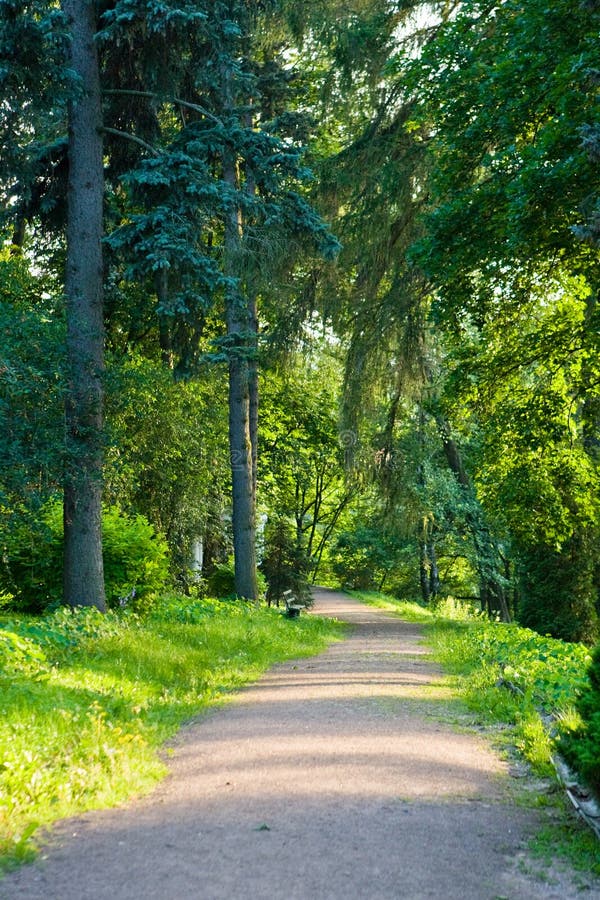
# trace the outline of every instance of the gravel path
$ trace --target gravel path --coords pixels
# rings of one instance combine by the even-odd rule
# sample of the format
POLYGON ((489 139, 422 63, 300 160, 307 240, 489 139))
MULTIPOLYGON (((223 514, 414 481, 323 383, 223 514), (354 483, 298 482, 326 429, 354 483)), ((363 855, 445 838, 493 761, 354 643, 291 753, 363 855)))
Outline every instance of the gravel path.
POLYGON ((547 811, 527 808, 525 781, 509 777, 507 767, 481 736, 456 732, 440 713, 448 701, 437 669, 426 657, 418 627, 359 604, 337 592, 317 591, 315 611, 352 622, 351 636, 315 658, 278 665, 256 684, 182 731, 175 743, 170 775, 152 795, 119 809, 91 813, 59 824, 41 858, 0 882, 1 900, 292 900, 421 900, 427 898, 470 900, 515 900, 600 898, 600 889, 561 869, 541 878, 524 851, 524 843, 544 822, 547 811))

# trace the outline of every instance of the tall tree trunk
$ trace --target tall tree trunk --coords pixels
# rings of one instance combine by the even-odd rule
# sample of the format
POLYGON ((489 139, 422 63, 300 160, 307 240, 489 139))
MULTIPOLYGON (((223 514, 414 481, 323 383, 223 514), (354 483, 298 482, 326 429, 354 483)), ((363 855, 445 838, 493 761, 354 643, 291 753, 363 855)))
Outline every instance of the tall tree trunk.
POLYGON ((93 0, 62 0, 71 31, 71 67, 80 79, 81 91, 70 107, 69 128, 69 167, 66 276, 67 350, 68 380, 66 403, 66 463, 64 501, 64 599, 70 605, 94 606, 103 611, 106 607, 103 570, 101 518, 102 484, 103 370, 104 351, 102 261, 103 189, 102 119, 99 71, 95 40, 95 5, 93 0))
MULTIPOLYGON (((248 344, 249 315, 248 304, 239 287, 239 268, 241 248, 241 212, 233 203, 226 214, 224 239, 225 263, 224 270, 229 282, 226 297, 226 317, 229 351, 229 434, 232 481, 232 521, 236 594, 254 601, 258 596, 256 561, 256 509, 253 470, 253 456, 250 407, 250 374, 248 344)), ((232 154, 223 159, 223 177, 234 193, 238 186, 237 164, 232 154)))

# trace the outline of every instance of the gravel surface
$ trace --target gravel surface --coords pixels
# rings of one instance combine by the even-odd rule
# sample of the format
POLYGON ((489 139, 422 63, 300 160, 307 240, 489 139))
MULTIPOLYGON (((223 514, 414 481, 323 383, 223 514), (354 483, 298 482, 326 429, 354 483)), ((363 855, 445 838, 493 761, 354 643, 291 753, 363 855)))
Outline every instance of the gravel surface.
POLYGON ((181 731, 173 746, 169 777, 149 796, 118 809, 95 812, 59 823, 39 859, 0 881, 1 900, 301 900, 378 900, 436 898, 468 900, 516 900, 600 898, 600 885, 558 866, 544 871, 526 855, 526 841, 546 822, 552 811, 527 807, 536 795, 528 790, 527 779, 514 779, 485 736, 457 731, 449 719, 447 694, 422 644, 419 628, 332 591, 316 591, 316 612, 352 622, 350 637, 315 658, 278 665, 261 680, 181 731))

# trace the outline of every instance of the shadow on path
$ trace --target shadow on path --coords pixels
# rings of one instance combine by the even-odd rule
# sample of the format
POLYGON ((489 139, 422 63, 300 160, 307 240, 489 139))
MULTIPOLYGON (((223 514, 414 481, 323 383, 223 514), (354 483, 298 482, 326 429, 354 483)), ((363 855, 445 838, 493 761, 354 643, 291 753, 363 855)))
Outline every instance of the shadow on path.
MULTIPOLYGON (((60 824, 42 858, 0 882, 0 897, 10 900, 263 900, 378 900, 436 898, 468 900, 527 900, 581 897, 581 888, 567 872, 557 884, 546 883, 522 868, 524 840, 543 824, 545 813, 514 802, 517 790, 501 760, 479 736, 457 733, 424 710, 435 708, 439 669, 426 658, 419 627, 364 606, 338 592, 317 590, 315 612, 351 622, 350 636, 317 657, 275 666, 259 683, 240 692, 228 703, 182 731, 175 742, 170 775, 151 796, 120 809, 92 813, 60 824)), ((590 887, 584 896, 600 899, 600 891, 590 887)))

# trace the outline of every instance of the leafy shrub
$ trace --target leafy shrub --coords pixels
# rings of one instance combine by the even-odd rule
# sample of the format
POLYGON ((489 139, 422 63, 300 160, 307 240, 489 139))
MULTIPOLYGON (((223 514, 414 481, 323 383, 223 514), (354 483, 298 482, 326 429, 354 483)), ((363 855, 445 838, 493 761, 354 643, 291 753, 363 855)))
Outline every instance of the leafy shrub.
POLYGON ((125 516, 114 506, 103 513, 103 557, 108 607, 129 606, 136 611, 143 612, 151 605, 151 596, 164 586, 169 576, 168 545, 143 515, 125 516))
POLYGON ((548 711, 561 708, 573 702, 577 692, 584 684, 586 667, 589 660, 589 652, 584 645, 565 642, 548 636, 544 637, 530 630, 517 626, 480 620, 476 625, 470 626, 468 635, 480 658, 498 665, 503 676, 529 694, 536 705, 548 711))
POLYGON ((11 678, 17 675, 24 675, 37 678, 48 671, 47 659, 42 649, 32 640, 8 630, 0 629, 0 678, 4 677, 11 678))
POLYGON ((213 571, 209 576, 207 580, 207 589, 210 595, 222 598, 235 596, 235 578, 233 560, 216 564, 213 571))
POLYGON ((182 596, 176 593, 163 593, 158 601, 153 607, 148 618, 148 622, 163 622, 194 625, 198 625, 215 616, 226 615, 242 615, 246 612, 254 609, 253 605, 232 603, 228 600, 222 600, 211 597, 197 596, 182 596))
POLYGON ((484 721, 503 721, 513 725, 515 743, 540 774, 548 775, 552 772, 551 757, 554 743, 547 733, 548 716, 563 731, 567 722, 573 719, 572 710, 579 694, 586 684, 586 670, 591 658, 585 644, 564 642, 515 625, 489 621, 479 615, 470 620, 435 619, 429 629, 437 658, 452 671, 461 674, 461 688, 468 705, 484 721))
MULTIPOLYGON (((0 589, 10 592, 13 596, 10 606, 20 611, 37 613, 57 607, 62 601, 63 541, 62 503, 53 501, 43 507, 38 517, 23 523, 5 538, 3 564, 0 570, 0 589)), ((151 524, 141 515, 127 516, 116 507, 110 507, 103 512, 103 553, 107 601, 110 608, 128 606, 137 611, 145 611, 150 604, 153 593, 164 585, 168 577, 168 548, 162 536, 158 535, 151 524)))
POLYGON ((558 745, 560 752, 565 758, 583 777, 600 798, 600 644, 594 651, 591 664, 588 671, 588 681, 576 705, 583 721, 580 726, 561 735, 558 745))

